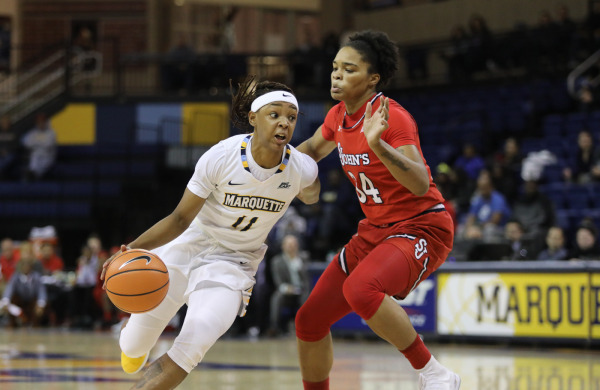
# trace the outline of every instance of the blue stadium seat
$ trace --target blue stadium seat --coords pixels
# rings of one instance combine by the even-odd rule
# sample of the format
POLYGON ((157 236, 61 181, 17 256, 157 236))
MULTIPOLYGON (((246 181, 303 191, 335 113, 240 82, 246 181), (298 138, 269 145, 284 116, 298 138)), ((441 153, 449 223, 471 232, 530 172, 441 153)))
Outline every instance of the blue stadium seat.
POLYGON ((62 184, 62 193, 63 197, 89 197, 93 196, 93 181, 68 181, 62 184))
POLYGON ((565 197, 563 193, 562 192, 554 191, 547 191, 549 192, 545 192, 545 194, 553 203, 556 209, 562 209, 566 207, 565 202, 565 197))
POLYGON ((542 130, 544 137, 562 137, 564 134, 563 124, 561 123, 553 123, 549 122, 551 123, 544 123, 542 129, 542 130))
POLYGON ((122 186, 120 182, 115 180, 101 180, 96 183, 96 187, 95 191, 98 196, 103 197, 115 197, 120 195, 122 186))
POLYGON ((82 201, 67 201, 61 203, 59 209, 61 217, 70 218, 77 217, 75 218, 86 217, 90 217, 92 208, 90 202, 82 201))
POLYGON ((86 178, 88 179, 93 177, 95 173, 95 164, 92 162, 74 162, 70 163, 57 163, 54 168, 54 175, 58 178, 63 179, 68 178, 72 179, 79 178, 81 179, 86 178))
POLYGON ((577 210, 586 209, 590 207, 589 194, 582 192, 565 192, 565 204, 568 209, 573 210, 577 210))
POLYGON ((551 183, 553 183, 563 181, 563 178, 562 173, 563 167, 557 164, 553 165, 549 165, 544 167, 543 173, 542 175, 546 182, 551 183))
POLYGON ((97 168, 99 177, 103 177, 124 178, 128 176, 127 163, 124 161, 105 161, 100 163, 97 168))

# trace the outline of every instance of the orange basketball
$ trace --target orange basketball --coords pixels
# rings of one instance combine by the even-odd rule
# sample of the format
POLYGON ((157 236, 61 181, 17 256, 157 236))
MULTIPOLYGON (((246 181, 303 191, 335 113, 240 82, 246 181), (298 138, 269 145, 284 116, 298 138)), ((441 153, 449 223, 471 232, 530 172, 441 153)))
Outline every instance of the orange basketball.
POLYGON ((115 306, 121 310, 130 313, 141 313, 149 311, 159 305, 167 294, 169 286, 169 276, 167 268, 161 259, 151 252, 141 249, 132 249, 124 252, 115 257, 108 267, 105 276, 107 295, 115 306))

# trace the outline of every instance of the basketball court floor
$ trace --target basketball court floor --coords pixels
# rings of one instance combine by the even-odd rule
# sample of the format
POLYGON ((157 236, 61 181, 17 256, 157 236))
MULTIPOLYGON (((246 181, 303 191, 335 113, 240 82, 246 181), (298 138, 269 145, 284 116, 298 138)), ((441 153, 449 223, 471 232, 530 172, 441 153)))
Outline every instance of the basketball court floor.
MULTIPOLYGON (((42 389, 51 390, 116 390, 131 388, 134 377, 124 374, 120 369, 118 342, 113 332, 71 332, 58 330, 0 329, 0 390, 42 389)), ((461 390, 600 390, 600 354, 599 350, 469 345, 429 343, 430 348, 440 361, 462 376, 461 390)), ((271 339, 231 338, 224 337, 210 350, 204 360, 177 389, 246 390, 302 390, 296 356, 295 339, 291 337, 271 339)), ((417 376, 403 357, 386 343, 373 340, 351 340, 335 338, 335 363, 331 378, 331 389, 339 390, 417 390, 417 376)), ((169 348, 174 336, 166 335, 161 338, 151 355, 151 359, 159 356, 169 348)))

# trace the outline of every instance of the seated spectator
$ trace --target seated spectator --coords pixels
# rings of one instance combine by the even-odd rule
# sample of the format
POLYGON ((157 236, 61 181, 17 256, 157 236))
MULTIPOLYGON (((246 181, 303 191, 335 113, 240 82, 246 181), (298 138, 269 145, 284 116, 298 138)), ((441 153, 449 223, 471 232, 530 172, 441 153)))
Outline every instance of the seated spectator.
POLYGON ((560 26, 553 20, 549 11, 543 10, 539 16, 537 25, 533 32, 533 36, 536 43, 535 45, 538 69, 544 72, 555 72, 559 63, 559 55, 560 51, 558 48, 560 41, 560 26))
POLYGON ((9 178, 11 170, 16 162, 18 153, 18 138, 16 133, 12 127, 11 121, 9 115, 3 115, 0 119, 0 179, 9 178))
POLYGON ((272 259, 271 272, 274 285, 274 291, 271 297, 270 312, 270 328, 268 332, 271 336, 288 332, 287 328, 289 320, 294 318, 297 311, 306 298, 309 291, 308 278, 306 273, 304 261, 300 252, 298 239, 293 235, 286 235, 282 241, 281 248, 282 252, 272 259), (287 313, 282 312, 284 308, 287 309, 287 313))
POLYGON ((565 4, 561 4, 556 8, 557 16, 558 36, 557 53, 561 70, 565 70, 568 69, 569 63, 575 58, 573 51, 575 44, 577 25, 571 18, 569 13, 569 9, 565 4))
MULTIPOLYGON (((121 311, 110 301, 106 292, 103 288, 103 281, 99 280, 100 273, 98 273, 98 280, 93 290, 93 295, 96 305, 101 309, 102 315, 102 327, 105 329, 118 322, 128 314, 121 311)), ((100 260, 99 265, 100 267, 108 257, 113 255, 121 249, 117 246, 110 248, 110 252, 106 253, 101 249, 102 247, 100 239, 98 236, 93 236, 88 241, 88 247, 91 243, 92 248, 99 248, 101 250, 93 249, 92 252, 96 251, 99 255, 100 260)))
POLYGON ((530 260, 535 258, 535 254, 531 247, 530 243, 524 238, 524 228, 518 220, 512 219, 505 224, 505 237, 507 245, 510 247, 510 254, 502 258, 502 260, 530 260))
POLYGON ((517 198, 519 186, 521 182, 520 177, 523 159, 518 142, 515 137, 509 137, 504 142, 502 150, 496 153, 488 164, 491 168, 492 179, 494 183, 495 188, 499 189, 505 196, 510 204, 517 198))
POLYGON ((556 219, 554 206, 551 200, 544 194, 539 191, 538 182, 531 180, 524 183, 524 193, 512 204, 512 212, 513 218, 520 222, 524 229, 526 238, 532 240, 532 242, 540 248, 546 235, 547 230, 554 225, 556 219))
MULTIPOLYGON (((163 88, 167 91, 174 92, 190 91, 193 87, 194 83, 194 62, 196 58, 196 53, 185 37, 180 36, 176 44, 166 53, 164 61, 161 66, 161 75, 163 88)), ((208 78, 209 74, 201 76, 208 78)))
POLYGON ((44 269, 44 273, 49 275, 64 269, 64 261, 56 252, 55 246, 51 243, 47 242, 41 243, 40 254, 39 259, 44 269))
POLYGON ((35 127, 25 134, 22 140, 23 145, 27 150, 29 154, 28 166, 25 175, 25 180, 38 180, 43 178, 53 166, 55 162, 57 145, 56 142, 56 133, 50 126, 47 116, 43 113, 39 113, 36 117, 36 123, 35 127))
POLYGON ((487 25, 486 20, 480 15, 474 15, 470 17, 468 24, 469 32, 469 50, 467 56, 468 73, 474 73, 480 71, 495 69, 496 65, 494 60, 495 44, 493 36, 487 25))
POLYGON ((99 265, 97 256, 93 256, 92 250, 88 245, 84 245, 81 250, 81 254, 77 260, 76 279, 71 298, 72 302, 70 306, 72 310, 70 314, 72 322, 72 327, 88 329, 93 327, 98 310, 95 301, 93 292, 98 280, 98 271, 99 265))
POLYGON ((453 27, 450 36, 450 45, 441 53, 441 57, 447 62, 447 73, 449 82, 459 82, 468 80, 471 76, 468 71, 467 64, 467 56, 469 49, 469 38, 464 27, 460 25, 453 27))
POLYGON ((600 260, 600 247, 597 242, 598 234, 596 226, 588 220, 584 220, 579 226, 576 231, 575 244, 569 256, 570 260, 600 260))
POLYGON ((468 179, 474 181, 478 178, 479 174, 485 167, 485 161, 478 154, 474 145, 470 143, 466 143, 463 147, 462 155, 457 158, 454 164, 454 169, 458 171, 462 171, 466 173, 468 179))
POLYGON ((578 183, 587 183, 591 181, 592 177, 591 173, 595 151, 594 143, 592 135, 590 131, 584 129, 579 132, 577 141, 578 145, 577 152, 570 164, 563 171, 564 180, 578 183))
POLYGON ((20 252, 16 247, 13 240, 7 237, 2 240, 0 244, 1 249, 0 258, 0 296, 4 290, 6 284, 10 279, 16 270, 17 264, 20 258, 20 252))
POLYGON ((462 230, 462 236, 466 239, 481 239, 485 241, 490 241, 503 237, 503 228, 511 212, 504 196, 499 192, 495 190, 489 172, 485 170, 480 173, 478 180, 476 192, 472 198, 467 218, 462 230))
POLYGON ((30 325, 35 326, 39 325, 45 310, 47 299, 47 295, 46 288, 42 281, 42 275, 38 272, 34 270, 36 260, 31 256, 23 256, 19 262, 19 266, 17 270, 10 279, 4 291, 0 305, 4 311, 8 311, 10 315, 9 319, 11 327, 16 327, 20 325, 30 325))
POLYGON ((455 204, 456 189, 455 176, 451 168, 445 163, 440 163, 436 168, 436 173, 433 179, 436 186, 444 198, 444 206, 452 218, 455 228, 458 224, 457 215, 455 204))
POLYGON ((56 247, 54 243, 47 241, 42 241, 40 245, 38 258, 42 266, 42 275, 53 276, 45 279, 48 300, 47 311, 49 323, 52 327, 66 321, 68 311, 65 305, 69 298, 69 291, 64 284, 65 275, 60 272, 64 270, 64 261, 56 252, 56 247))
POLYGON ((558 226, 552 226, 548 231, 546 235, 546 249, 539 253, 537 260, 566 260, 569 254, 567 249, 565 246, 565 240, 564 233, 562 228, 558 226))

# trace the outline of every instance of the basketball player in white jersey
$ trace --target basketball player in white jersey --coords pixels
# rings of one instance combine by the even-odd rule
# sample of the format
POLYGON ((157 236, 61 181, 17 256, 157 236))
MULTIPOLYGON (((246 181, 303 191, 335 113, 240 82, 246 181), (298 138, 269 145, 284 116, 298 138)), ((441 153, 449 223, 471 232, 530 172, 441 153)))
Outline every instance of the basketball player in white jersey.
MULTIPOLYGON (((280 83, 264 81, 254 85, 254 78, 248 78, 239 89, 232 102, 232 118, 237 128, 243 125, 253 128, 253 133, 234 136, 220 142, 202 155, 179 203, 173 212, 121 249, 140 248, 153 251, 164 261, 169 270, 170 282, 169 291, 163 302, 150 312, 132 315, 120 334, 121 362, 125 372, 135 374, 145 366, 149 353, 166 326, 182 305, 187 303, 188 308, 182 328, 169 351, 151 364, 133 388, 138 389, 171 389, 180 384, 201 360, 207 351, 230 327, 238 315, 243 317, 255 281, 254 276, 267 248, 265 241, 270 230, 296 197, 308 204, 317 202, 320 189, 317 166, 313 159, 289 146, 297 120, 299 105, 290 88, 280 83)), ((114 255, 103 264, 102 279, 114 255)))

